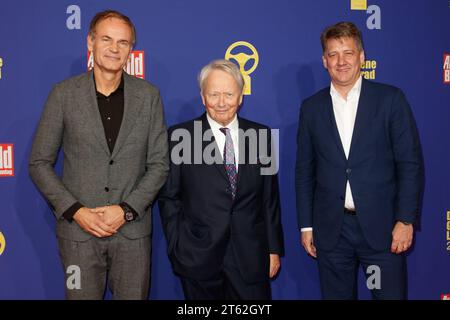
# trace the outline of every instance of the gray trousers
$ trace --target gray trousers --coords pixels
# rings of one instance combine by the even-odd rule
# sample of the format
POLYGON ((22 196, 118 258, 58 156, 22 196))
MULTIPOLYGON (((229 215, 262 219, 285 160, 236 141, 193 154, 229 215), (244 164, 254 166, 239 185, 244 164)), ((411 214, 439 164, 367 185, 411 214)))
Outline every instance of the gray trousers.
POLYGON ((111 291, 114 299, 129 299, 140 300, 147 299, 148 295, 150 279, 150 265, 151 243, 150 236, 137 239, 128 239, 119 232, 111 237, 101 238, 93 237, 86 241, 81 242, 58 238, 59 250, 66 277, 65 290, 67 299, 71 300, 86 299, 103 299, 107 285, 111 291))

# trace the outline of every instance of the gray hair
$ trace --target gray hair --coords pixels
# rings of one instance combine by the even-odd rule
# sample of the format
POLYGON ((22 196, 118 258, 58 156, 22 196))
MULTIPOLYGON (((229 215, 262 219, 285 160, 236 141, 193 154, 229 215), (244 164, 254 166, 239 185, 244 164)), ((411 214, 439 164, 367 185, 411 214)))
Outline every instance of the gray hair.
POLYGON ((134 45, 136 41, 136 30, 134 25, 130 18, 119 12, 114 10, 104 10, 106 11, 99 12, 92 18, 89 29, 89 34, 91 38, 95 38, 96 32, 96 28, 97 26, 100 22, 109 18, 116 18, 123 21, 126 24, 130 27, 132 36, 132 45, 134 45))
POLYGON ((207 78, 212 70, 220 70, 225 72, 231 75, 235 80, 242 93, 244 86, 244 80, 242 75, 237 65, 230 61, 223 59, 219 59, 211 62, 202 68, 198 76, 198 83, 202 93, 203 91, 205 82, 207 78))

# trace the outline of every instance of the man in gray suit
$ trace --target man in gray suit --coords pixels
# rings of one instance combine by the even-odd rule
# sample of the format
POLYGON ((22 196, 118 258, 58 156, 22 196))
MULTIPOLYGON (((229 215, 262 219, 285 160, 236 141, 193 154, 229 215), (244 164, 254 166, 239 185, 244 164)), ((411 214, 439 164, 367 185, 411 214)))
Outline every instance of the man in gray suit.
POLYGON ((87 41, 89 50, 94 58, 94 70, 56 84, 49 96, 38 127, 32 148, 29 165, 30 175, 53 209, 57 220, 57 234, 61 258, 68 277, 65 294, 68 299, 102 299, 107 285, 111 290, 115 299, 145 299, 148 295, 150 278, 151 226, 151 206, 168 173, 168 157, 167 134, 159 90, 147 82, 127 75, 123 70, 135 41, 135 29, 130 19, 119 12, 108 10, 97 14, 92 20, 87 41), (55 172, 54 167, 58 152, 62 146, 64 154, 64 167, 61 179, 55 172), (79 279, 71 277, 78 272, 79 279))

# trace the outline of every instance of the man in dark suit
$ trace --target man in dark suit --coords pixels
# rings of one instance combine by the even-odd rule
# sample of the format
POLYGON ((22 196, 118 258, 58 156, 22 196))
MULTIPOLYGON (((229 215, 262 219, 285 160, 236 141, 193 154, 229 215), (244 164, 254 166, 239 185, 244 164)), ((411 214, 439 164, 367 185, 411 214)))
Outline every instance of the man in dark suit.
POLYGON ((176 274, 180 275, 185 296, 188 300, 195 299, 271 299, 270 278, 275 276, 280 266, 280 256, 283 252, 283 239, 280 218, 279 192, 276 170, 268 170, 270 143, 270 132, 268 128, 237 116, 238 108, 242 102, 244 81, 236 64, 226 60, 216 60, 204 67, 199 76, 201 95, 207 112, 197 119, 180 124, 169 129, 171 160, 169 177, 160 194, 159 203, 163 225, 168 242, 168 254, 176 274))
POLYGON ((368 286, 374 298, 383 299, 406 299, 406 268, 405 253, 411 245, 413 238, 413 225, 417 220, 420 208, 420 197, 423 184, 423 168, 421 148, 414 118, 404 95, 398 88, 362 79, 360 70, 364 57, 361 33, 353 23, 342 22, 325 29, 321 36, 323 51, 323 63, 331 78, 331 85, 304 101, 300 113, 296 170, 296 190, 299 227, 301 231, 301 242, 308 254, 317 258, 318 262, 322 294, 324 299, 357 299, 357 269, 361 263, 368 278, 368 286))
POLYGON ((159 91, 146 81, 127 75, 123 70, 135 41, 135 29, 129 18, 118 12, 108 10, 97 14, 92 20, 88 37, 88 48, 94 58, 94 70, 62 82, 55 86, 48 99, 39 124, 33 144, 29 164, 30 175, 53 209, 57 220, 57 234, 60 253, 67 276, 66 295, 67 299, 102 299, 107 284, 111 290, 115 299, 145 299, 148 295, 150 275, 150 263, 151 205, 158 191, 165 181, 169 169, 167 135, 159 91), (57 175, 53 167, 61 146, 64 152, 64 165, 62 179, 57 175))

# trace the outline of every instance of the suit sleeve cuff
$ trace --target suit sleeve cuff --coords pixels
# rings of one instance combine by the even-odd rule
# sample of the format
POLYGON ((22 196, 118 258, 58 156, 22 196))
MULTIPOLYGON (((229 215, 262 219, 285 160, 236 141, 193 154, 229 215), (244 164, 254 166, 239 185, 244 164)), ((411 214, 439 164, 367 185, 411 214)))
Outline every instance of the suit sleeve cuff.
POLYGON ((302 232, 311 231, 314 229, 311 227, 304 227, 303 229, 302 227, 300 231, 302 232))
POLYGON ((397 215, 395 220, 397 221, 406 222, 411 224, 415 224, 417 219, 417 218, 416 214, 410 214, 408 215, 404 214, 400 214, 398 215, 397 215))
POLYGON ((78 210, 84 206, 81 203, 77 202, 76 202, 63 213, 63 217, 70 222, 71 222, 73 221, 73 217, 78 210))
POLYGON ((134 216, 135 220, 138 216, 138 214, 134 208, 129 205, 129 204, 125 202, 122 202, 118 205, 121 206, 125 206, 129 208, 132 212, 134 216))

